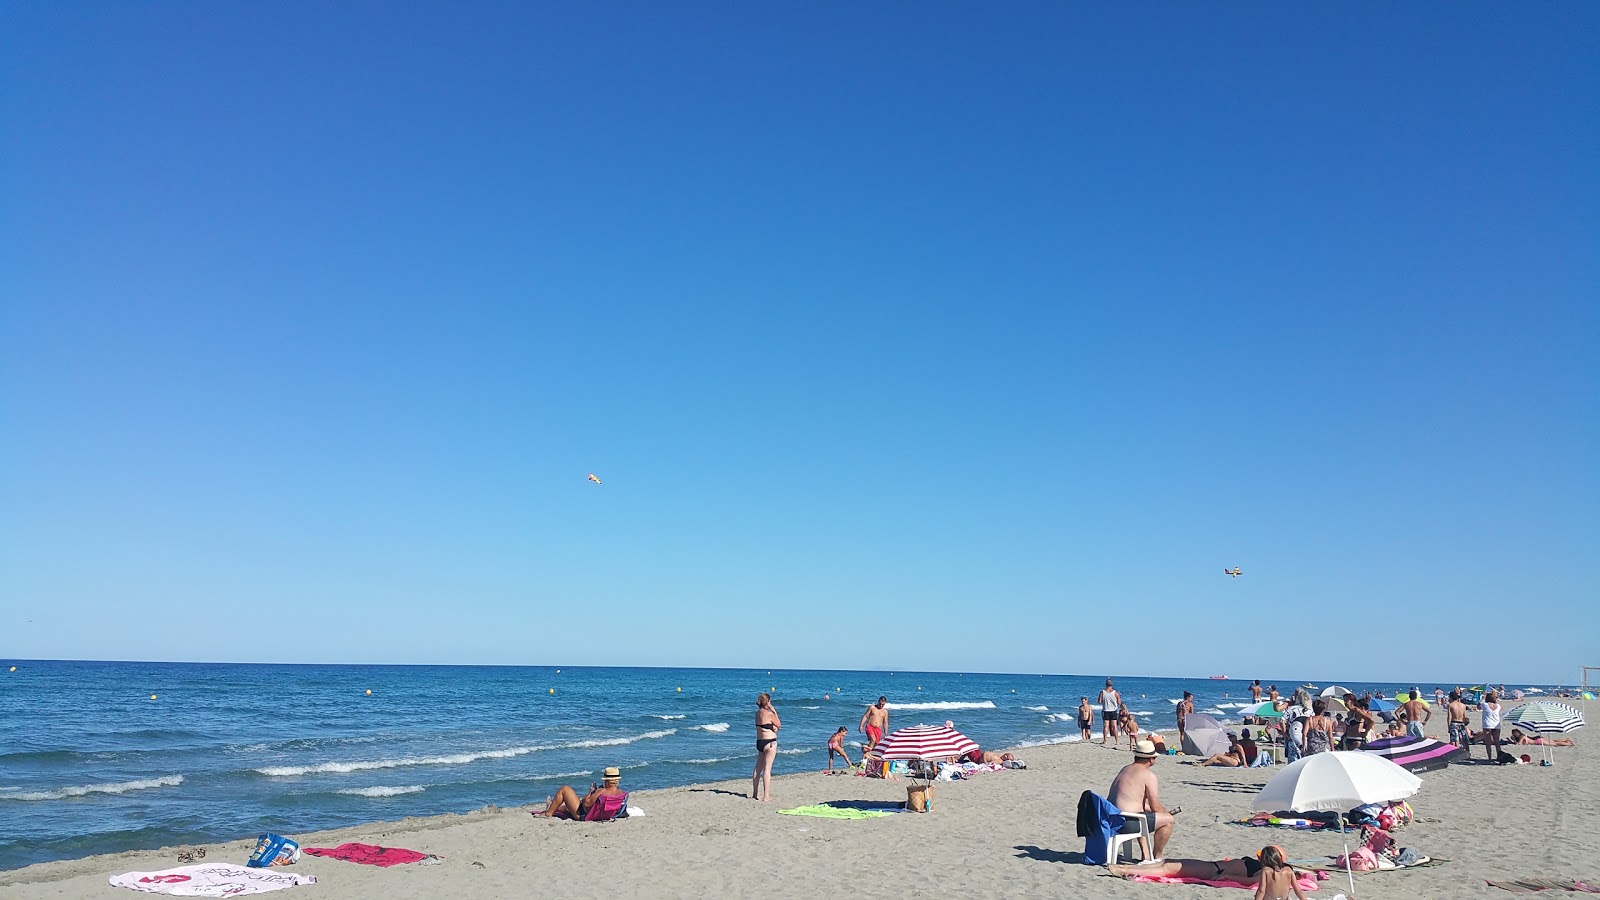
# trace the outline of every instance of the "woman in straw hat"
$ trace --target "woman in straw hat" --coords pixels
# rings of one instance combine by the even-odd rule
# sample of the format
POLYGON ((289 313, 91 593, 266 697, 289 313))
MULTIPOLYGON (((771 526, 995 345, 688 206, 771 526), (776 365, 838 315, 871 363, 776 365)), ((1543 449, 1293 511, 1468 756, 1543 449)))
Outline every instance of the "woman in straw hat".
POLYGON ((585 820, 591 807, 602 797, 625 796, 626 792, 620 790, 620 770, 616 767, 606 767, 603 772, 603 783, 599 785, 591 784, 591 791, 581 799, 570 785, 562 785, 551 799, 544 811, 534 811, 532 815, 585 820))

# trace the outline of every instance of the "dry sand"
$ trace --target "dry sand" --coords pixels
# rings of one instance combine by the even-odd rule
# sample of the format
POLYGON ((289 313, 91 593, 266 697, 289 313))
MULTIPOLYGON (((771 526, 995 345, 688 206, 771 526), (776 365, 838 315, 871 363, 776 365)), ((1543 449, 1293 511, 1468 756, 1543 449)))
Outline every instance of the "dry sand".
MULTIPOLYGON (((1075 833, 1076 800, 1084 788, 1102 792, 1130 754, 1094 744, 1030 748, 1018 752, 1030 767, 936 786, 936 811, 849 822, 777 815, 776 809, 834 800, 903 801, 906 782, 804 773, 779 777, 772 804, 744 799, 748 783, 728 782, 634 794, 646 816, 608 824, 537 820, 524 809, 494 809, 293 836, 307 846, 331 846, 348 840, 403 847, 444 856, 441 865, 380 869, 307 856, 290 871, 317 876, 320 883, 271 895, 330 900, 538 897, 910 897, 1250 897, 1240 890, 1124 882, 1081 862, 1082 841, 1075 833)), ((1424 787, 1412 802, 1423 821, 1397 832, 1400 843, 1451 861, 1443 866, 1356 876, 1356 897, 1393 898, 1512 896, 1483 882, 1517 877, 1600 878, 1600 793, 1597 789, 1595 744, 1579 735, 1579 748, 1555 750, 1555 767, 1460 765, 1424 776, 1424 787)), ((1164 801, 1184 808, 1168 857, 1235 858, 1277 842, 1295 859, 1338 853, 1339 834, 1244 827, 1227 823, 1248 812, 1250 796, 1278 769, 1237 770, 1202 768, 1164 757, 1156 762, 1164 801)), ((26 900, 133 897, 138 894, 106 884, 112 874, 177 866, 175 849, 105 855, 0 873, 0 897, 26 900)), ((253 841, 208 845, 207 861, 245 861, 253 841)), ((1341 875, 1310 896, 1328 898, 1348 889, 1341 875)))

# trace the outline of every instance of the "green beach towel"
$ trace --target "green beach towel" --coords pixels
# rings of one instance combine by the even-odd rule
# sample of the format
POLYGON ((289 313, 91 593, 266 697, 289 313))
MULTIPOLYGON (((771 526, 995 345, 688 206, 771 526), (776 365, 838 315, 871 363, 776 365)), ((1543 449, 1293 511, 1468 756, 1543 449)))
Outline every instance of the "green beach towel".
POLYGON ((869 810, 834 807, 827 804, 818 804, 782 810, 778 810, 778 814, 838 819, 866 819, 894 815, 892 811, 882 810, 869 810))

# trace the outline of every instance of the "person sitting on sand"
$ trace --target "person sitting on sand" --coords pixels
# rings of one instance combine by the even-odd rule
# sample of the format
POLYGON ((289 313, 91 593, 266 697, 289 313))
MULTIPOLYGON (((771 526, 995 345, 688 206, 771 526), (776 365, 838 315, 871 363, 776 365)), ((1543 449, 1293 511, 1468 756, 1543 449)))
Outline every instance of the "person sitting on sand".
POLYGON ((846 767, 851 767, 852 764, 844 747, 844 740, 848 732, 846 727, 841 726, 830 738, 828 744, 828 766, 827 771, 833 772, 833 762, 835 754, 843 758, 846 767))
POLYGON ((1153 769, 1157 754, 1151 741, 1141 741, 1134 750, 1134 762, 1123 767, 1113 781, 1107 794, 1107 801, 1125 814, 1144 815, 1154 842, 1153 858, 1160 859, 1171 836, 1179 808, 1167 809, 1158 798, 1158 779, 1153 769))
POLYGON ((1241 753, 1246 767, 1254 766, 1259 754, 1259 750, 1248 729, 1241 729, 1238 744, 1241 753))
POLYGON ((571 785, 562 785, 551 799, 544 811, 534 811, 532 815, 556 818, 567 818, 581 821, 585 819, 590 809, 600 797, 626 796, 626 792, 620 789, 620 770, 615 767, 608 767, 603 770, 603 785, 591 785, 591 791, 580 799, 571 785))
POLYGON ((1389 723, 1384 736, 1390 738, 1404 737, 1407 733, 1407 726, 1400 718, 1396 718, 1389 723))
POLYGON ((1296 883, 1298 875, 1286 864, 1282 848, 1267 846, 1255 856, 1218 860, 1176 859, 1134 865, 1112 864, 1107 867, 1109 874, 1124 878, 1155 876, 1159 877, 1201 879, 1207 881, 1231 882, 1243 886, 1257 885, 1256 900, 1276 900, 1294 897, 1298 900, 1305 900, 1296 883), (1287 872, 1287 881, 1282 880, 1287 872))
POLYGON ((1575 746, 1575 740, 1568 738, 1547 738, 1540 736, 1527 736, 1519 729, 1513 727, 1508 740, 1504 742, 1515 745, 1531 745, 1569 747, 1575 746))
POLYGON ((1237 736, 1228 732, 1229 747, 1226 751, 1214 755, 1199 763, 1202 766, 1225 767, 1242 767, 1246 765, 1243 751, 1240 746, 1237 736))

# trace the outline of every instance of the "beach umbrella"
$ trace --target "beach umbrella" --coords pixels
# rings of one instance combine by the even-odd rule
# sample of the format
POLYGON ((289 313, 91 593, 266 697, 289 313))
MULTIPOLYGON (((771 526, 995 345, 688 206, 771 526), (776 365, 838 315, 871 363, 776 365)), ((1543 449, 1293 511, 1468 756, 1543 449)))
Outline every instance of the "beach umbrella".
POLYGON ((1227 750, 1230 743, 1226 729, 1214 718, 1208 715, 1196 713, 1188 715, 1185 720, 1185 730, 1181 748, 1183 753, 1190 756, 1209 757, 1227 750))
POLYGON ((940 759, 965 755, 978 748, 978 744, 955 729, 944 725, 918 725, 902 728, 890 734, 876 748, 884 760, 917 760, 940 759))
POLYGON ((1347 696, 1354 693, 1350 690, 1341 686, 1335 685, 1324 689, 1320 692, 1319 696, 1326 698, 1333 698, 1347 696))
MULTIPOLYGON (((1396 694, 1395 700, 1402 704, 1408 702, 1412 697, 1407 691, 1396 694)), ((1432 703, 1419 694, 1415 698, 1426 707, 1431 707, 1432 703)))
POLYGON ((1275 709, 1272 701, 1262 701, 1258 703, 1245 705, 1240 711, 1241 715, 1245 715, 1263 718, 1280 718, 1284 715, 1282 711, 1275 709))
POLYGON ((1504 718, 1504 723, 1525 729, 1543 733, 1567 733, 1586 725, 1582 712, 1569 705, 1553 701, 1536 700, 1528 702, 1509 711, 1504 718))
POLYGON ((1385 757, 1358 751, 1331 751, 1304 757, 1290 764, 1268 781, 1252 802, 1252 809, 1268 811, 1287 810, 1298 812, 1321 811, 1346 811, 1362 805, 1400 800, 1414 795, 1421 786, 1421 779, 1385 757))
POLYGON ((1370 741, 1358 752, 1370 753, 1386 758, 1410 772, 1419 773, 1444 768, 1464 755, 1465 751, 1453 744, 1444 743, 1434 739, 1407 735, 1370 741))

